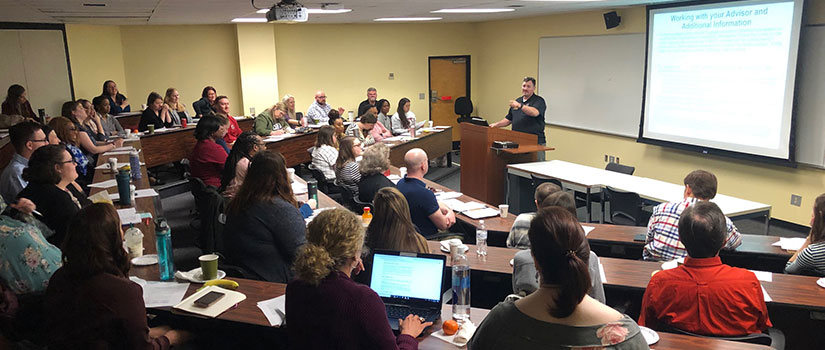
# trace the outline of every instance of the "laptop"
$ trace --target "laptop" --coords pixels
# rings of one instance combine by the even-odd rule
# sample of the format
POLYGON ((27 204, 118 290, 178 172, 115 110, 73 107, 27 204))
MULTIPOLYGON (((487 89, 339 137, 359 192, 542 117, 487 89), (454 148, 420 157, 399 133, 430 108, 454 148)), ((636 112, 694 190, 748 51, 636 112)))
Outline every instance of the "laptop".
POLYGON ((433 322, 440 317, 442 300, 442 283, 446 262, 446 256, 430 254, 376 250, 373 255, 370 286, 382 299, 386 307, 389 323, 393 330, 399 330, 399 319, 404 319, 410 314, 414 314, 424 318, 426 322, 433 322))

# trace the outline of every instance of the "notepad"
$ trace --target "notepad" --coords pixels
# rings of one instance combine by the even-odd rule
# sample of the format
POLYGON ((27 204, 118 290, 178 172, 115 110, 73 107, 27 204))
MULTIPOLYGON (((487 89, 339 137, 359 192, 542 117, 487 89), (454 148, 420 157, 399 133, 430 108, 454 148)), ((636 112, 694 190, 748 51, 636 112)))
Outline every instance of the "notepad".
POLYGON ((442 201, 457 198, 463 195, 459 192, 450 191, 448 192, 443 192, 436 194, 436 196, 437 200, 442 201))
POLYGON ((271 326, 278 326, 282 325, 286 322, 285 317, 286 312, 285 303, 285 295, 283 295, 278 297, 258 302, 257 305, 261 310, 269 322, 271 326))
POLYGON ((97 188, 108 188, 117 186, 117 181, 114 179, 110 179, 112 180, 108 180, 96 183, 91 183, 93 184, 88 185, 88 187, 97 188))
POLYGON ((189 287, 189 283, 147 281, 131 275, 130 279, 141 286, 143 290, 143 296, 145 307, 149 308, 160 307, 170 307, 180 303, 189 287))
MULTIPOLYGON (((150 188, 148 189, 135 190, 135 199, 139 198, 159 196, 159 193, 154 190, 155 189, 150 188)), ((118 201, 120 200, 120 196, 118 192, 114 192, 116 193, 109 194, 109 198, 113 201, 118 201)))
POLYGON ((191 295, 173 307, 175 309, 213 318, 219 315, 247 298, 246 295, 236 291, 233 291, 221 288, 217 286, 208 286, 191 295), (208 307, 205 308, 194 305, 194 301, 206 294, 213 291, 225 294, 224 296, 208 307))
POLYGON ((782 250, 787 250, 796 251, 800 249, 804 243, 806 239, 804 238, 791 238, 781 237, 778 241, 772 244, 774 246, 780 246, 782 250))
POLYGON ((582 227, 584 231, 585 236, 587 236, 591 231, 595 229, 596 228, 592 226, 588 226, 582 225, 582 227))
POLYGON ((480 219, 490 217, 494 217, 499 215, 499 210, 490 208, 484 208, 480 209, 472 210, 463 212, 463 214, 473 219, 480 219))

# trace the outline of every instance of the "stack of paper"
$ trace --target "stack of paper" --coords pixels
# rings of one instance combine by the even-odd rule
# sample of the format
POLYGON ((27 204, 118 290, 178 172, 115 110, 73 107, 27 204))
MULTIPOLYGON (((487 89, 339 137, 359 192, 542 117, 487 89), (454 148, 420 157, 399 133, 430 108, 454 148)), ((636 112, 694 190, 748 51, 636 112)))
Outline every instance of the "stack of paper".
POLYGON ((303 183, 298 182, 294 182, 291 184, 293 192, 295 195, 300 194, 307 193, 308 191, 307 185, 303 183))
POLYGON ((261 310, 264 314, 272 326, 277 326, 284 325, 286 321, 285 316, 285 295, 284 295, 271 299, 257 302, 257 305, 261 310))
POLYGON ((137 277, 131 276, 129 279, 138 284, 142 287, 145 307, 149 308, 162 307, 170 307, 180 303, 189 287, 189 283, 166 282, 150 281, 146 281, 137 277))
POLYGON ((589 233, 590 232, 596 228, 592 226, 581 225, 584 231, 586 237, 589 233))
POLYGON ((186 311, 192 313, 209 317, 216 317, 240 302, 246 299, 246 295, 239 292, 229 290, 216 286, 208 286, 201 289, 174 306, 175 309, 186 311), (212 291, 224 294, 224 296, 206 308, 195 306, 194 301, 212 291))
POLYGON ((466 211, 463 214, 473 219, 480 219, 497 216, 499 215, 499 210, 491 208, 485 207, 485 208, 466 211))
MULTIPOLYGON (((144 189, 138 190, 135 191, 135 198, 152 197, 159 196, 159 193, 154 190, 155 189, 149 188, 148 189, 144 189)), ((113 201, 119 201, 120 197, 118 192, 114 192, 116 193, 109 194, 109 198, 113 201)))
POLYGON ((451 192, 445 192, 437 193, 436 196, 437 200, 441 201, 445 201, 451 199, 457 198, 461 196, 462 194, 463 193, 450 191, 451 192))
POLYGON ((765 289, 763 285, 762 288, 761 286, 762 290, 765 303, 766 302, 771 302, 772 300, 772 299, 765 289))
POLYGON ((804 238, 789 238, 781 237, 778 242, 771 244, 774 246, 780 246, 784 250, 796 251, 800 249, 804 243, 806 239, 804 238))
POLYGON ((332 207, 323 207, 325 208, 320 208, 314 209, 312 214, 310 217, 306 218, 305 219, 305 223, 308 224, 320 213, 323 211, 331 209, 335 209, 332 207))
MULTIPOLYGON (((104 163, 95 167, 96 170, 102 170, 109 169, 109 165, 108 163, 104 163)), ((126 162, 122 163, 118 162, 115 167, 115 169, 118 169, 126 165, 130 165, 130 163, 126 162)), ((141 167, 142 166, 146 166, 144 162, 140 162, 141 167)))
POLYGON ((463 202, 457 199, 453 198, 454 199, 448 199, 443 201, 444 204, 448 206, 452 210, 458 212, 464 212, 472 210, 481 209, 487 207, 482 203, 473 201, 469 202, 463 202))
POLYGON ((132 151, 137 150, 132 146, 124 146, 110 150, 115 152, 124 151, 132 151))
POLYGON ((135 208, 126 208, 124 209, 118 209, 117 211, 122 225, 136 224, 140 223, 141 219, 137 212, 135 208))
POLYGON ((602 284, 608 283, 607 282, 606 277, 603 266, 600 262, 598 263, 600 276, 602 284))
POLYGON ((88 187, 97 188, 108 188, 117 186, 117 183, 115 179, 110 179, 112 180, 108 180, 96 183, 91 183, 93 184, 88 185, 88 187))
POLYGON ((758 280, 766 282, 772 282, 772 273, 770 272, 754 270, 749 270, 755 274, 758 280))

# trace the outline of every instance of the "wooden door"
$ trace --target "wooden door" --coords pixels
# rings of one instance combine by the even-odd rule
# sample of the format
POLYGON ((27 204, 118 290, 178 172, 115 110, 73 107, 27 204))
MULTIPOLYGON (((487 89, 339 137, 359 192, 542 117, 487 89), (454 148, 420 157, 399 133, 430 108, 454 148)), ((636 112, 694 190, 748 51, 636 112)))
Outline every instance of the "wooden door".
POLYGON ((453 127, 452 132, 452 141, 460 141, 460 129, 456 120, 458 117, 454 111, 454 102, 458 97, 469 96, 470 90, 470 56, 452 56, 448 57, 429 57, 430 105, 430 119, 437 125, 448 125, 453 127))

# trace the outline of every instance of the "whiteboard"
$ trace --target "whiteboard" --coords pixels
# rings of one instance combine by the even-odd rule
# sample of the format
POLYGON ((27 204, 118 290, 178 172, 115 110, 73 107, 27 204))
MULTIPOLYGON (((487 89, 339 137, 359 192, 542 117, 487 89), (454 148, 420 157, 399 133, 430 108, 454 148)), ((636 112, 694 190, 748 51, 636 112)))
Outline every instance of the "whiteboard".
POLYGON ((35 113, 41 108, 45 109, 48 115, 55 116, 60 115, 62 103, 73 99, 63 35, 62 30, 40 29, 2 29, 0 33, 0 86, 0 100, 4 100, 9 86, 13 84, 19 84, 26 88, 27 97, 35 113))
POLYGON ((796 162, 819 167, 825 167, 825 44, 825 26, 803 26, 800 39, 800 51, 798 57, 796 96, 796 162))
POLYGON ((546 121, 550 124, 630 137, 638 137, 642 103, 642 87, 644 76, 645 48, 645 33, 634 34, 561 37, 546 37, 539 40, 538 82, 537 87, 541 96, 547 101, 546 121))

